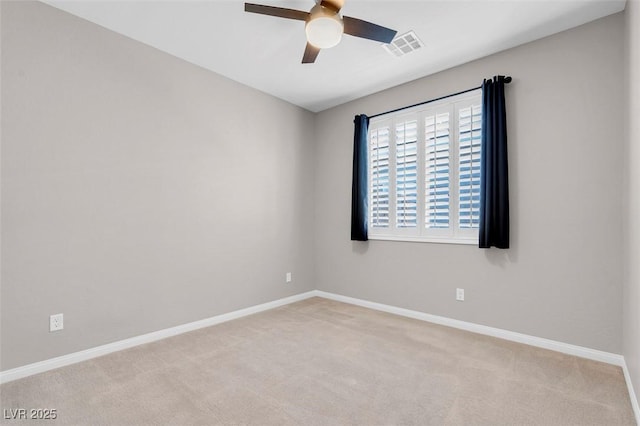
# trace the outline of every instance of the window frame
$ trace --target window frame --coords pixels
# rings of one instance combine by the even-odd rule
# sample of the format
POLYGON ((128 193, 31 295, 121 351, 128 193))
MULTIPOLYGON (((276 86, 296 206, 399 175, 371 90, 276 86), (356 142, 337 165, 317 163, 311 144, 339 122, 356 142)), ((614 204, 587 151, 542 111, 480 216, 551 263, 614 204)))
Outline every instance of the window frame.
POLYGON ((460 110, 475 105, 482 105, 482 90, 478 89, 469 92, 371 119, 367 139, 368 173, 368 206, 369 240, 379 240, 478 245, 479 239, 479 228, 461 228, 459 215, 460 205, 460 171, 459 167, 460 149, 460 110), (449 228, 426 228, 426 192, 426 151, 425 126, 426 116, 436 116, 445 112, 449 112, 449 228), (396 223, 397 159, 396 126, 400 123, 405 123, 412 120, 417 120, 417 189, 416 226, 409 228, 398 228, 396 223), (388 126, 389 142, 388 165, 389 169, 388 188, 388 228, 374 227, 372 202, 373 180, 371 132, 388 126))

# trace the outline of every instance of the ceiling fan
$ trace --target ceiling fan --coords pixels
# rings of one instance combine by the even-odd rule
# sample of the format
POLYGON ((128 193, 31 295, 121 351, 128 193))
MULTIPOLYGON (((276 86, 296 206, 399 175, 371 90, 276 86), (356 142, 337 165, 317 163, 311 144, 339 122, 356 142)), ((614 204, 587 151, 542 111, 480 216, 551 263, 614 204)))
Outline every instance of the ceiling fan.
POLYGON ((305 28, 307 43, 301 63, 314 63, 321 49, 334 47, 340 42, 343 33, 358 37, 386 43, 390 43, 396 35, 397 31, 362 20, 346 16, 339 15, 345 0, 316 0, 316 5, 308 12, 285 8, 249 3, 245 3, 245 11, 248 12, 273 16, 290 19, 305 21, 305 28))

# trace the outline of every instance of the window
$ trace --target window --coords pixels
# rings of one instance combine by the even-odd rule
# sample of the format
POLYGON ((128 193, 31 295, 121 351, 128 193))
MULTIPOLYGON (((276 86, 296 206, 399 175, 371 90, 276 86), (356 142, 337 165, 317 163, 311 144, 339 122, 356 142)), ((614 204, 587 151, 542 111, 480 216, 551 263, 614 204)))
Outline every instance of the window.
POLYGON ((482 120, 481 105, 481 92, 478 90, 400 112, 379 117, 371 120, 368 133, 369 155, 369 238, 399 240, 462 243, 476 244, 478 240, 480 185, 481 127, 482 120))

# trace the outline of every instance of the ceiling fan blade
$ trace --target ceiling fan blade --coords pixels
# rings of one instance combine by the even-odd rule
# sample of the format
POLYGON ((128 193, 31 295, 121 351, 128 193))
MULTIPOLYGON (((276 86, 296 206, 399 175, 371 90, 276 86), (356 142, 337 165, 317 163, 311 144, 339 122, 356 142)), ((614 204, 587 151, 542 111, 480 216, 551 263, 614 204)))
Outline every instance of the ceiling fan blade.
POLYGON ((347 34, 358 37, 378 41, 384 43, 390 43, 396 35, 397 31, 355 18, 345 16, 343 17, 344 29, 344 33, 347 34))
POLYGON ((307 43, 303 57, 302 61, 303 65, 305 63, 314 63, 321 49, 314 46, 309 43, 307 43))
POLYGON ((322 0, 321 2, 320 0, 320 5, 328 9, 333 11, 338 12, 340 11, 344 4, 344 0, 322 0))
POLYGON ((307 12, 291 9, 269 6, 249 3, 245 3, 245 12, 249 12, 254 13, 279 17, 283 18, 299 20, 305 21, 309 18, 309 13, 307 12))

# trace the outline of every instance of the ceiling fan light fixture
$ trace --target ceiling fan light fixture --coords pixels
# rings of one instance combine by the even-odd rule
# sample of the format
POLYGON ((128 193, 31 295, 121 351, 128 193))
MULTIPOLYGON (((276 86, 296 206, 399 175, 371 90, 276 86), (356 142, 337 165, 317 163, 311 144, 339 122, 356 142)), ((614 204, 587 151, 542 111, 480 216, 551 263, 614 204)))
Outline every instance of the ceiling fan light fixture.
POLYGON ((305 30, 308 42, 312 45, 318 48, 324 49, 336 46, 341 40, 344 29, 344 26, 342 21, 337 14, 330 16, 321 16, 313 18, 306 23, 305 30))

